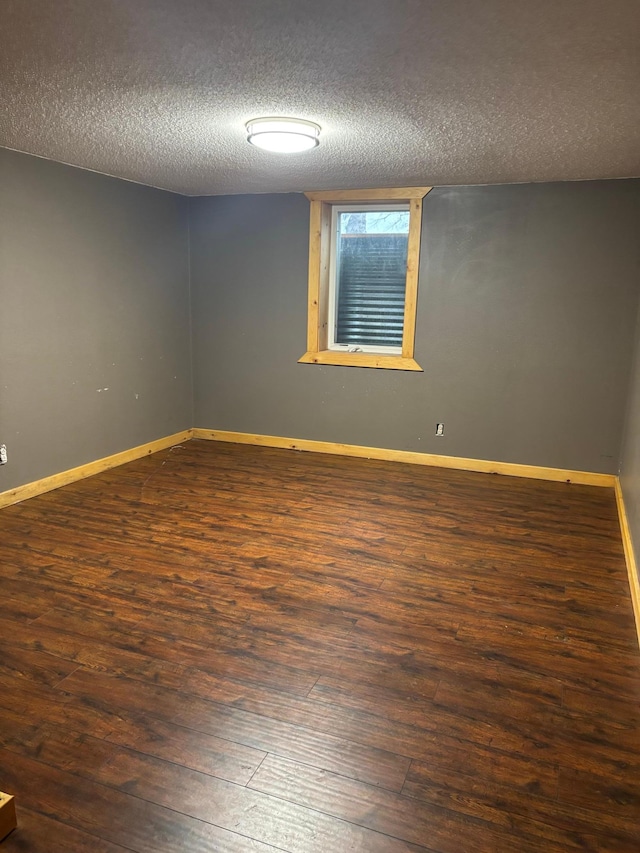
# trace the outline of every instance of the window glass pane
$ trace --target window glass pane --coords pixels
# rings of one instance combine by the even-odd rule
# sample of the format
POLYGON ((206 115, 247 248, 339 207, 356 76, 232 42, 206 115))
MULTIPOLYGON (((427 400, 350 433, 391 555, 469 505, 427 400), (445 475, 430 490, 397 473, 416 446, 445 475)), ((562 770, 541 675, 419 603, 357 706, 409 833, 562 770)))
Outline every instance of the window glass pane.
POLYGON ((393 347, 402 348, 409 221, 409 212, 405 210, 386 210, 376 211, 343 211, 338 214, 336 257, 337 301, 335 341, 339 344, 393 347))
POLYGON ((409 226, 409 211, 403 210, 365 211, 343 212, 339 214, 339 234, 363 233, 378 234, 391 233, 401 233, 408 234, 409 226))

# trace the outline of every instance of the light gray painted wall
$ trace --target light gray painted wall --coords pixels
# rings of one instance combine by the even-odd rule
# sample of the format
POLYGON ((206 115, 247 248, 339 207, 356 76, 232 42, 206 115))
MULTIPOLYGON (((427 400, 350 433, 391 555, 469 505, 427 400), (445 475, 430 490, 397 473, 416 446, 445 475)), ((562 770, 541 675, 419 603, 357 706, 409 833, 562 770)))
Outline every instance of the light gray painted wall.
POLYGON ((194 349, 195 426, 603 472, 617 472, 638 300, 636 243, 640 216, 640 181, 443 188, 434 189, 425 199, 416 352, 423 374, 296 363, 305 350, 308 240, 308 203, 302 194, 195 198, 191 203, 191 254, 194 349), (435 438, 436 422, 445 422, 446 436, 435 438))
MULTIPOLYGON (((620 482, 624 498, 624 502, 637 561, 640 566, 640 382, 640 317, 639 315, 633 367, 631 379, 620 472, 620 482)), ((640 285, 640 274, 638 278, 640 285)))
POLYGON ((188 201, 178 196, 0 149, 0 442, 8 445, 9 464, 0 469, 0 492, 192 426, 188 262, 188 201))

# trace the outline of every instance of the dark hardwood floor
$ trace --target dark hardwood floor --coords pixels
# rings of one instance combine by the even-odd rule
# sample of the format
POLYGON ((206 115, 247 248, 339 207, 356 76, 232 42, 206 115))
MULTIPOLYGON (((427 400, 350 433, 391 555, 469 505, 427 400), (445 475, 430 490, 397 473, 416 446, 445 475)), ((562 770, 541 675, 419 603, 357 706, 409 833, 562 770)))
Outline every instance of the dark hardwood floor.
POLYGON ((123 853, 249 853, 344 853, 505 853, 584 850, 636 853, 640 850, 640 660, 612 490, 240 446, 195 441, 1 511, 0 788, 16 795, 19 827, 2 845, 2 853, 123 853))

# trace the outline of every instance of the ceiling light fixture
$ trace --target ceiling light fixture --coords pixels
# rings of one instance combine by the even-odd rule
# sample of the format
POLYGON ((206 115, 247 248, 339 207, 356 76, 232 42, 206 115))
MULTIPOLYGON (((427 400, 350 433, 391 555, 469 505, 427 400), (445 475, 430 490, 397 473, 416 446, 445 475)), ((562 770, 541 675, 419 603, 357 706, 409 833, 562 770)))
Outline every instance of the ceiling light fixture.
POLYGON ((260 118, 247 122, 246 126, 248 142, 257 147, 268 151, 280 153, 297 153, 319 146, 320 126, 312 122, 300 119, 272 117, 270 118, 260 118))

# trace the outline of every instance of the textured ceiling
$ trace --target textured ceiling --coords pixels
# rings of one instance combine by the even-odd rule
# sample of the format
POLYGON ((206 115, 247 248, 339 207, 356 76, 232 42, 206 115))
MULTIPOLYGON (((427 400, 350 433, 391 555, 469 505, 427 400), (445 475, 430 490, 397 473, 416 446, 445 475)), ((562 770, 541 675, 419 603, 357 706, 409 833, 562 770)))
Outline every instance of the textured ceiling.
POLYGON ((0 145, 120 177, 192 195, 409 185, 475 184, 640 176, 640 5, 638 0, 0 0, 0 145), (254 149, 245 142, 243 122, 258 115, 297 115, 317 122, 324 128, 320 148, 288 158, 254 149))

